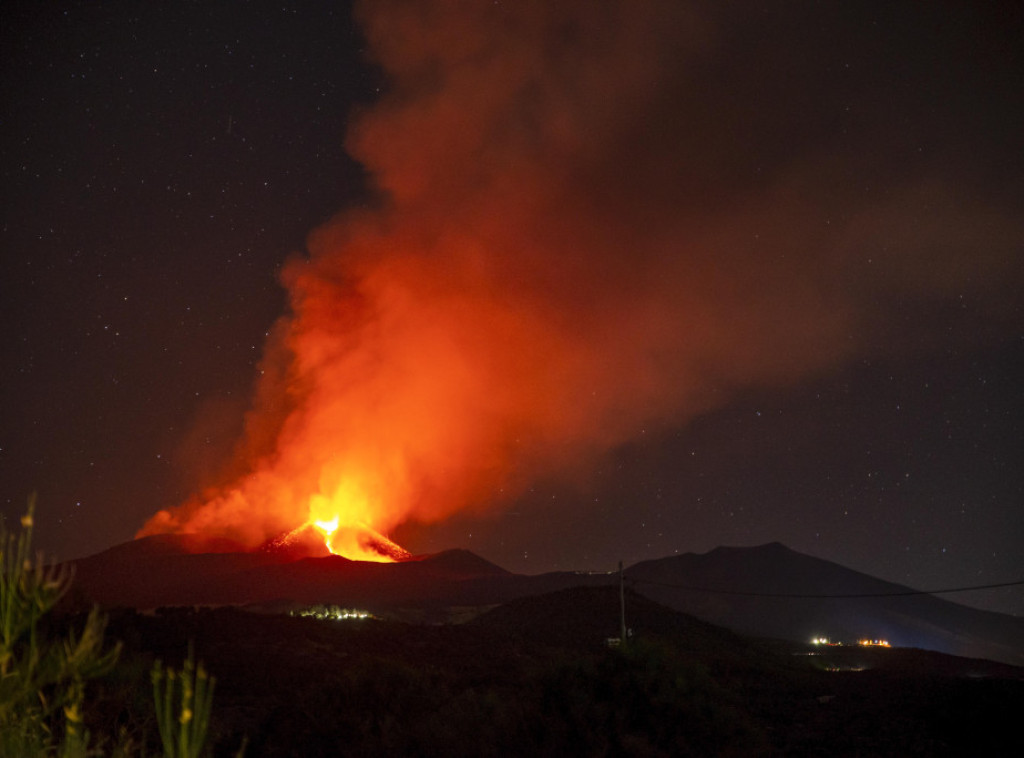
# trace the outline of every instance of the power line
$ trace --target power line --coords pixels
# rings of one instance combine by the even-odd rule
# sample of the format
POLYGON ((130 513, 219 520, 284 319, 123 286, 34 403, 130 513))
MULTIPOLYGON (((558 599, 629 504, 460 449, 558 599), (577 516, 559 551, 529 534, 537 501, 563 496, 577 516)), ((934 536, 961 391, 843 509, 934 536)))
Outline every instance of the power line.
POLYGON ((829 599, 874 598, 946 594, 1024 585, 1024 580, 1010 582, 964 587, 933 590, 908 590, 878 593, 824 594, 784 593, 772 593, 715 589, 691 586, 626 577, 626 581, 636 584, 645 584, 713 594, 755 597, 780 598, 829 599))

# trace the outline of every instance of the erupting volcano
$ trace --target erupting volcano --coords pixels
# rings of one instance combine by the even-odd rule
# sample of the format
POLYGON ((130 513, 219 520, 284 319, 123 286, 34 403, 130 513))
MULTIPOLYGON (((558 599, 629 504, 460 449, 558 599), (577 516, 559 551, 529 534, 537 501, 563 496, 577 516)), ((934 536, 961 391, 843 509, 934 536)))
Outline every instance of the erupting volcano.
MULTIPOLYGON (((651 2, 359 3, 356 13, 387 84, 374 104, 352 117, 345 147, 367 169, 369 202, 341 214, 310 234, 307 255, 296 255, 281 269, 290 309, 268 334, 252 406, 232 460, 189 501, 153 515, 138 535, 172 532, 233 540, 251 550, 275 542, 367 560, 401 560, 410 554, 386 537, 403 524, 432 524, 460 512, 502 508, 540 476, 582 481, 600 456, 641 435, 674 427, 727 401, 737 390, 790 384, 870 352, 872 338, 893 333, 893 304, 963 299, 965 258, 945 240, 969 239, 972 287, 1006 280, 1016 227, 993 223, 991 211, 947 182, 897 182, 879 168, 869 194, 843 172, 865 170, 858 153, 808 154, 816 129, 763 117, 761 105, 773 92, 724 108, 732 120, 722 129, 700 114, 719 101, 706 85, 715 3, 701 15, 691 3, 651 2)), ((750 66, 728 57, 718 75, 750 66)))
POLYGON ((339 516, 327 521, 319 521, 305 524, 270 541, 263 548, 272 551, 288 551, 312 556, 332 554, 355 560, 382 562, 403 561, 413 557, 409 552, 391 540, 364 524, 341 525, 339 516))

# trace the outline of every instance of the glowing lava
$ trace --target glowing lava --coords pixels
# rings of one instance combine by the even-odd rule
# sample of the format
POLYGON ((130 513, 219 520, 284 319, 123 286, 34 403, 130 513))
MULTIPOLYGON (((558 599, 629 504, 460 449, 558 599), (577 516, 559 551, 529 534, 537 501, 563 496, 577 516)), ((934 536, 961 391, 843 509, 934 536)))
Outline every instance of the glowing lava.
POLYGON ((334 518, 329 521, 315 521, 311 524, 325 534, 329 547, 330 536, 339 528, 339 516, 336 515, 334 518))
POLYGON ((362 522, 339 526, 340 517, 336 515, 332 519, 312 521, 304 526, 312 526, 322 534, 327 548, 332 554, 355 560, 382 562, 392 562, 410 559, 411 554, 403 548, 362 522))
POLYGON ((325 544, 330 553, 354 560, 388 562, 404 560, 412 557, 410 553, 377 531, 371 524, 371 518, 378 509, 372 507, 369 499, 353 481, 347 480, 337 486, 331 498, 320 494, 313 495, 310 500, 308 521, 300 529, 312 527, 321 534, 325 544))
POLYGON ((282 551, 309 557, 322 557, 333 554, 352 560, 379 562, 397 562, 412 559, 411 553, 363 522, 352 522, 342 523, 341 515, 335 514, 331 519, 318 519, 314 518, 266 543, 262 549, 278 552, 282 551))

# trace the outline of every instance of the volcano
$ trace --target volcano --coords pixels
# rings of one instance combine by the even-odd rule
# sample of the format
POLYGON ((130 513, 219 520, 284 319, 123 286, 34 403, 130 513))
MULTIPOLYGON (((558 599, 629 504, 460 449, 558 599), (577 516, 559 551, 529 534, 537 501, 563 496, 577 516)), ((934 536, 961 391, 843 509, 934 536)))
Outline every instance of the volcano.
MULTIPOLYGON (((76 584, 69 603, 147 609, 165 606, 251 606, 282 611, 306 604, 323 603, 362 608, 384 617, 439 621, 464 619, 498 604, 568 588, 616 585, 618 572, 559 572, 536 575, 514 574, 469 551, 457 549, 421 556, 403 555, 393 562, 358 561, 327 553, 325 544, 309 529, 248 552, 195 552, 196 547, 215 548, 186 535, 159 535, 137 539, 75 562, 76 584)), ((1024 618, 978 610, 926 594, 900 594, 914 591, 774 543, 755 547, 721 547, 704 554, 687 554, 638 563, 625 569, 624 578, 633 590, 673 609, 747 635, 804 642, 821 634, 836 639, 885 638, 895 646, 918 648, 1024 666, 1024 618)), ((384 539, 369 533, 356 538, 384 539)))
POLYGON ((297 559, 307 557, 319 558, 329 555, 360 555, 366 560, 381 562, 396 562, 414 559, 412 554, 388 538, 363 523, 339 527, 336 519, 328 523, 311 523, 281 534, 260 546, 259 551, 297 559))

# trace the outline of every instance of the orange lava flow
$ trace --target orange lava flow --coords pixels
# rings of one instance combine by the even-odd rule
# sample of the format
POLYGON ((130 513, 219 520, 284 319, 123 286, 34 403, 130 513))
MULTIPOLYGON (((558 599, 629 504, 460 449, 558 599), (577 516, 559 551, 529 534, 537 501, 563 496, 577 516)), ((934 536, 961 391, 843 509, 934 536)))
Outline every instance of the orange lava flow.
POLYGON ((357 500, 352 492, 341 487, 331 499, 319 494, 311 497, 309 518, 304 527, 313 527, 323 538, 325 546, 330 553, 354 560, 381 562, 391 562, 409 557, 409 553, 402 548, 374 530, 364 519, 368 511, 365 501, 357 500))
POLYGON ((403 548, 363 523, 341 525, 340 516, 336 515, 329 520, 311 520, 303 528, 313 526, 323 537, 325 546, 330 553, 354 560, 378 562, 394 562, 410 558, 411 554, 403 548))

